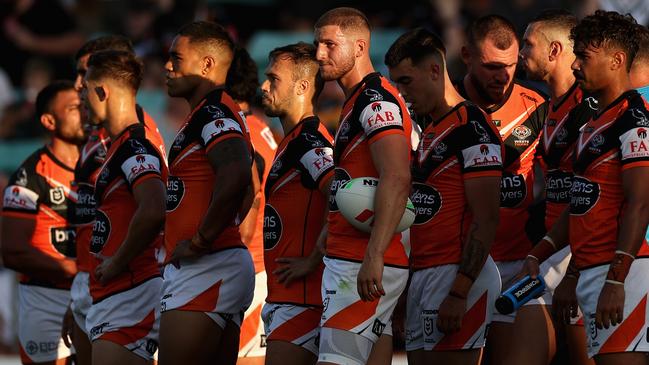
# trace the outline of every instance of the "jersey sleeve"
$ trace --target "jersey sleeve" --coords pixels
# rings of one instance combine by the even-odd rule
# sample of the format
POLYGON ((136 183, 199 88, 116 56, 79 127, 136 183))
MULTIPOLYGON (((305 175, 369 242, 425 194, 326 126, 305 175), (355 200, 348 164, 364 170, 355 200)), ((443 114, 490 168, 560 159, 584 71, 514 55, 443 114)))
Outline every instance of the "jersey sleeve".
POLYGON ((326 181, 332 175, 334 170, 333 149, 331 144, 322 134, 301 133, 299 142, 301 146, 300 151, 301 156, 299 159, 298 169, 302 172, 302 182, 307 188, 314 189, 319 189, 322 183, 326 181))
POLYGON ((470 111, 468 116, 469 122, 463 125, 458 131, 462 141, 458 158, 461 165, 461 169, 464 179, 487 176, 501 176, 503 167, 502 149, 502 145, 499 137, 491 127, 487 118, 483 113, 475 111, 470 111))
MULTIPOLYGON (((201 128, 200 142, 208 151, 215 146, 219 142, 231 138, 244 138, 244 128, 235 114, 224 105, 208 105, 203 108, 207 111, 201 114, 201 119, 204 123, 201 128)), ((243 114, 239 114, 239 118, 245 118, 243 114)))
POLYGON ((626 112, 621 116, 619 124, 621 128, 619 136, 622 170, 624 170, 635 167, 649 167, 649 122, 647 109, 642 108, 632 108, 626 112))
POLYGON ((404 130, 403 112, 398 103, 384 99, 384 100, 369 102, 362 110, 360 114, 360 122, 365 134, 371 143, 387 135, 394 134, 404 134, 404 130))
POLYGON ((3 200, 2 215, 24 218, 31 218, 35 219, 39 209, 40 196, 40 192, 34 176, 29 176, 29 173, 25 167, 21 167, 12 175, 7 186, 4 191, 3 200))
POLYGON ((123 145, 121 168, 122 173, 128 185, 132 189, 141 182, 151 178, 161 178, 162 175, 161 164, 162 159, 157 149, 146 139, 131 139, 123 145))

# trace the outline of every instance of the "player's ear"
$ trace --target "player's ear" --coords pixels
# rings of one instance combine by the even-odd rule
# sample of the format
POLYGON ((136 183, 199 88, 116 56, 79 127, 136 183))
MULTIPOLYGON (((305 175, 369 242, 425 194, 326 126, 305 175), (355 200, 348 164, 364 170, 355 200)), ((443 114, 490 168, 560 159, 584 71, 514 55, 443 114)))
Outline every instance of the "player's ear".
POLYGON ((40 117, 40 121, 44 128, 48 131, 54 131, 56 127, 56 121, 53 115, 49 113, 43 113, 40 117))
POLYGON ((626 66, 627 55, 623 52, 622 51, 618 51, 613 53, 611 60, 611 70, 617 70, 623 67, 625 68, 626 66))
POLYGON ((99 101, 103 102, 107 99, 108 95, 108 93, 105 87, 103 86, 98 86, 94 88, 94 90, 99 100, 99 101))
POLYGON ((367 40, 360 38, 355 41, 355 55, 356 57, 360 57, 364 54, 368 53, 368 49, 369 45, 367 41, 367 40))
POLYGON ((553 40, 550 44, 549 57, 549 61, 555 61, 561 53, 563 49, 563 45, 559 42, 553 40))
POLYGON ((216 64, 216 60, 213 57, 209 56, 205 56, 203 59, 203 63, 201 71, 202 75, 205 76, 210 72, 212 68, 214 68, 216 64))
POLYGON ((296 93, 296 94, 301 96, 306 94, 308 91, 310 86, 310 82, 309 81, 305 79, 301 79, 295 83, 296 93))

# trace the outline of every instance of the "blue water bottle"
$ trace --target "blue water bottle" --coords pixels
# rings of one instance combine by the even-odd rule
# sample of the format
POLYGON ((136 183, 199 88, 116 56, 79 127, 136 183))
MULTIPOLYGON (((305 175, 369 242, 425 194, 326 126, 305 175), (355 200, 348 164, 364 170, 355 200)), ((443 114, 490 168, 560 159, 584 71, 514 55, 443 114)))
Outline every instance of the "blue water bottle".
POLYGON ((495 306, 499 313, 506 315, 515 311, 527 302, 543 293, 545 288, 545 284, 541 276, 539 276, 535 279, 531 279, 529 275, 527 275, 504 292, 501 295, 496 301, 495 306))

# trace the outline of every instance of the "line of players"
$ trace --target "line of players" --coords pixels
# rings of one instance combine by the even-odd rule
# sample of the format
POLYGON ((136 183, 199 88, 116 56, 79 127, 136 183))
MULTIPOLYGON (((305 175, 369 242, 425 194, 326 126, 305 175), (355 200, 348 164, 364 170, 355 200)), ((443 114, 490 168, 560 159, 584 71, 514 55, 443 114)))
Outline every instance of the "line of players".
POLYGON ((264 111, 281 120, 285 135, 279 146, 257 125, 255 134, 267 137, 253 141, 253 119, 245 112, 255 88, 246 86, 251 61, 220 26, 202 21, 184 26, 173 40, 166 68, 169 95, 185 98, 192 108, 167 155, 154 123, 134 101, 143 70, 125 39, 111 37, 89 42, 79 53, 77 83, 56 82, 41 92, 37 105, 42 124, 52 133, 52 142, 29 158, 12 177, 4 197, 2 242, 5 265, 25 274, 19 287, 21 355, 24 363, 56 363, 70 354, 58 341, 62 318, 66 342, 70 333, 79 363, 148 363, 160 343, 160 364, 236 363, 238 348, 250 354, 261 315, 267 338, 266 363, 386 364, 391 362, 392 313, 412 271, 407 295, 406 346, 410 363, 479 364, 486 343, 491 364, 549 363, 555 352, 555 332, 565 334, 574 363, 643 363, 649 344, 645 336, 647 288, 643 281, 648 199, 642 185, 649 167, 647 104, 630 86, 629 71, 633 69, 634 86, 646 85, 647 31, 628 16, 599 11, 579 22, 565 11, 545 11, 528 25, 520 51, 513 24, 500 16, 485 16, 470 25, 462 55, 469 74, 454 84, 446 71, 444 44, 425 28, 408 31, 391 46, 384 59, 396 88, 374 70, 369 57, 370 25, 358 9, 338 8, 325 13, 315 25, 315 45, 297 44, 272 50, 262 89, 264 111), (376 193, 374 227, 370 235, 356 230, 340 215, 334 199, 337 189, 353 177, 380 177, 376 193), (501 291, 523 274, 543 275, 549 290, 511 316, 494 315, 494 301, 501 291), (347 97, 334 141, 315 116, 314 105, 325 81, 336 80, 347 97), (418 212, 410 233, 410 256, 401 234, 393 234, 409 195, 418 212), (548 83, 550 99, 513 78, 519 56, 530 78, 548 83), (244 243, 263 225, 264 257, 253 260, 244 243), (545 195, 545 230, 534 226, 535 197, 545 195), (89 137, 83 146, 78 90, 88 110, 89 137), (545 172, 545 192, 535 193, 535 159, 545 172), (418 132, 404 101, 408 101, 422 131, 418 132), (68 228, 68 212, 77 231, 68 228), (158 260, 165 266, 162 281, 158 260), (77 241, 75 264, 72 239, 77 241))

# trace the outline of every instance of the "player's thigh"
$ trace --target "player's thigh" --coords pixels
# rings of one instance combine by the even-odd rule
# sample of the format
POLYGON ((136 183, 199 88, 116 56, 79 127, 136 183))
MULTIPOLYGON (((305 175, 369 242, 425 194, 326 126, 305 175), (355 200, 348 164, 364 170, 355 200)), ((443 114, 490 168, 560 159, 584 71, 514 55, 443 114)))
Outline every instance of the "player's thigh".
POLYGON ((75 357, 75 364, 80 365, 92 365, 92 345, 86 333, 81 329, 76 321, 74 321, 73 328, 72 339, 72 343, 76 352, 75 357))
POLYGON ((407 356, 408 364, 411 365, 427 365, 424 348, 416 350, 410 351, 407 352, 407 356))
POLYGON ((133 353, 124 347, 116 343, 105 340, 97 340, 92 343, 92 365, 112 365, 116 364, 123 365, 142 365, 151 364, 151 361, 143 358, 133 353))
POLYGON ((313 353, 305 348, 286 341, 274 340, 267 343, 265 365, 308 365, 315 364, 317 360, 317 356, 313 353))
POLYGON ((556 339, 554 325, 548 307, 544 305, 531 305, 521 307, 517 313, 516 319, 505 338, 509 339, 510 344, 507 356, 502 358, 503 364, 508 365, 520 364, 524 363, 527 365, 546 365, 550 363, 556 351, 556 339))
POLYGON ((481 347, 476 349, 466 350, 440 351, 424 351, 424 363, 427 364, 462 365, 479 365, 482 351, 481 347))
POLYGON ((172 310, 161 314, 160 336, 159 361, 160 365, 170 365, 201 364, 208 360, 213 354, 221 340, 223 329, 203 312, 172 310))
POLYGON ((378 339, 374 344, 370 353, 367 363, 369 365, 389 365, 392 363, 393 347, 393 337, 384 333, 378 339))
POLYGON ((594 365, 595 363, 593 359, 588 357, 586 348, 587 344, 585 330, 583 325, 564 325, 565 331, 565 338, 569 354, 570 363, 576 365, 594 365))
POLYGON ((595 363, 598 365, 645 365, 649 364, 647 353, 641 352, 627 352, 623 353, 615 353, 599 354, 594 356, 595 363))
POLYGON ((210 363, 217 360, 219 364, 228 365, 233 365, 237 364, 240 335, 240 329, 239 325, 230 320, 228 320, 221 333, 219 344, 215 351, 209 354, 210 358, 212 359, 210 363))

